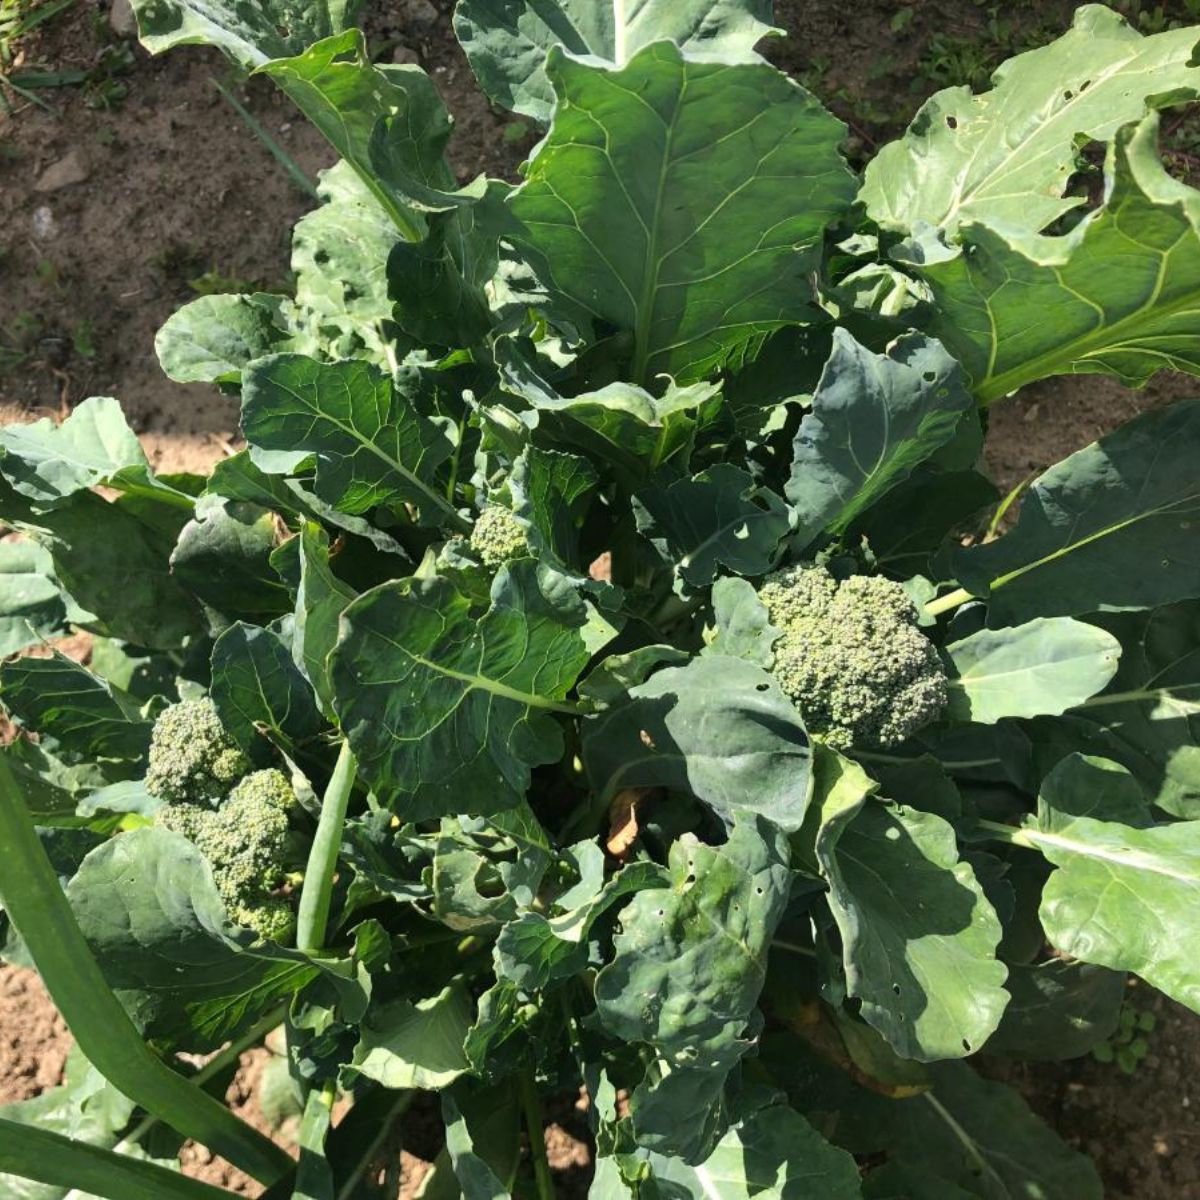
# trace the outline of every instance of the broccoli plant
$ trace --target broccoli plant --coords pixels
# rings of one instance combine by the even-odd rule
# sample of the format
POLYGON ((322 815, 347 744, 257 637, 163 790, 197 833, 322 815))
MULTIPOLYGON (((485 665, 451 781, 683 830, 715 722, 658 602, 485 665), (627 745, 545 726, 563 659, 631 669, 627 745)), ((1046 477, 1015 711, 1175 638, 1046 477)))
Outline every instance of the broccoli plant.
POLYGON ((941 91, 859 177, 841 156, 842 124, 758 52, 773 30, 767 1, 458 0, 454 28, 488 98, 544 131, 517 180, 458 180, 445 156, 451 121, 423 70, 375 63, 346 5, 133 0, 150 51, 199 41, 274 83, 327 135, 339 157, 293 234, 294 295, 205 295, 170 317, 155 342, 166 375, 238 396, 244 445, 204 477, 155 473, 112 398, 87 399, 67 417, 0 428, 0 553, 0 700, 16 732, 0 754, 0 949, 39 970, 79 1043, 63 1088, 0 1112, 0 1171, 64 1191, 128 1198, 213 1196, 169 1169, 180 1137, 196 1138, 284 1197, 395 1197, 398 1130, 415 1092, 436 1093, 446 1134, 426 1195, 553 1197, 542 1134, 544 1099, 587 1089, 596 1197, 1099 1197, 1096 1168, 969 1061, 976 1053, 1047 1059, 1087 1056, 1113 1040, 1128 975, 1200 1012, 1200 399, 1149 410, 1003 497, 980 466, 989 407, 1039 379, 1093 373, 1136 387, 1161 369, 1200 374, 1200 196, 1165 171, 1157 147, 1158 107, 1200 96, 1196 29, 1141 35, 1105 7, 1083 6, 1061 39, 1007 62, 986 92, 941 91), (239 1121, 205 1089, 245 1049, 279 1026, 292 1088, 303 1105, 299 1164, 239 1121), (1105 145, 1106 190, 1092 205, 1072 180, 1082 140, 1105 145), (18 653, 72 630, 92 635, 89 657, 18 653))

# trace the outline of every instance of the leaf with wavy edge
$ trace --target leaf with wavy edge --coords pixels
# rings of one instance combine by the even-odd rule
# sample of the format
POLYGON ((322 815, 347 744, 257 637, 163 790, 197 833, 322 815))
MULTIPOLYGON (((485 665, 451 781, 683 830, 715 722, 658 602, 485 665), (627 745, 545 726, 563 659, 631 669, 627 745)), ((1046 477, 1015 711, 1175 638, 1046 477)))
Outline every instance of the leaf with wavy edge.
POLYGON ((899 249, 932 287, 938 316, 930 328, 968 371, 976 395, 985 405, 1031 382, 1053 375, 1091 373, 1111 375, 1132 386, 1141 386, 1160 368, 1200 374, 1200 192, 1170 178, 1162 167, 1157 148, 1157 116, 1150 116, 1138 126, 1121 129, 1109 153, 1106 203, 1065 236, 1048 237, 1004 225, 967 224, 962 228, 963 253, 925 237, 899 249))
POLYGON ((1200 400, 1182 400, 1167 408, 1146 413, 1050 468, 1026 492, 1016 527, 996 541, 955 553, 953 563, 960 582, 974 594, 989 598, 989 622, 996 627, 1037 617, 1153 607, 1200 595, 1200 546, 1194 525, 1200 514, 1200 400))
POLYGON ((507 0, 459 0, 454 13, 454 30, 482 87, 496 104, 547 124, 554 108, 554 91, 543 66, 551 46, 559 45, 575 55, 589 55, 619 65, 652 41, 670 40, 692 54, 718 55, 723 58, 755 60, 754 45, 773 30, 771 0, 641 0, 635 4, 620 0, 507 0))
MULTIPOLYGON (((1179 1002, 1200 1013, 1200 980, 1195 967, 1200 958, 1200 930, 1194 917, 1200 902, 1200 822, 1185 822, 1140 829, 1116 821, 1078 815, 1055 806, 1054 794, 1043 788, 1036 817, 1017 829, 982 821, 989 834, 1039 851, 1057 868, 1044 886, 1039 916, 1048 938, 1065 955, 1116 970, 1133 972, 1179 1002)), ((1090 770, 1089 760, 1079 757, 1068 761, 1065 770, 1090 770)))
POLYGON ((490 814, 515 805, 529 788, 531 766, 553 761, 562 753, 562 734, 553 714, 577 711, 565 698, 589 656, 582 636, 585 608, 561 577, 541 574, 531 558, 503 566, 493 582, 490 608, 481 618, 449 580, 439 577, 406 579, 379 585, 349 605, 343 613, 339 641, 330 658, 335 709, 364 775, 381 799, 414 820, 452 813, 490 814))
POLYGON ((670 42, 656 42, 636 53, 623 68, 574 58, 554 46, 545 67, 560 100, 555 121, 527 166, 527 179, 508 201, 517 226, 509 235, 556 297, 585 319, 600 318, 633 338, 630 380, 643 385, 665 373, 683 384, 710 375, 741 344, 774 328, 805 320, 812 295, 808 275, 817 262, 824 228, 847 208, 853 183, 837 148, 844 129, 809 93, 768 65, 692 60, 670 42))
POLYGON ((904 137, 884 147, 867 168, 861 196, 870 216, 885 228, 909 233, 929 225, 951 234, 976 220, 1018 231, 1038 232, 1084 200, 1062 197, 1074 167, 1080 137, 1106 141, 1122 126, 1143 116, 1147 107, 1193 97, 1200 88, 1200 70, 1189 64, 1198 36, 1196 29, 1171 30, 1147 37, 1133 30, 1121 16, 1100 5, 1085 5, 1076 11, 1072 28, 1055 42, 1012 58, 995 71, 992 89, 976 94, 964 86, 939 91, 920 109, 904 137))

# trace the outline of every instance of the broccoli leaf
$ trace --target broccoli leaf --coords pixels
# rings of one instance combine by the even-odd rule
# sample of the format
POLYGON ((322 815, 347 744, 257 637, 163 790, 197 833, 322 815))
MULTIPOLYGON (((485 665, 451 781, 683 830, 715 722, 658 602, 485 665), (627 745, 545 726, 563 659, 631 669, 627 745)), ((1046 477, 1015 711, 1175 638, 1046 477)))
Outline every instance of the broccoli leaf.
MULTIPOLYGON (((1043 891, 1039 917, 1050 941, 1066 955, 1120 971, 1131 971, 1181 1003, 1200 1013, 1200 989, 1194 968, 1200 946, 1194 914, 1200 891, 1200 825, 1191 821, 1136 830, 1119 821, 1080 815, 1057 806, 1055 793, 1042 788, 1036 817, 1011 834, 1012 840, 1039 850, 1055 867, 1043 891)), ((1068 759, 1066 770, 1088 770, 1086 759, 1068 759)))
POLYGON ((0 664, 0 698, 8 712, 29 729, 60 744, 71 755, 126 759, 142 759, 148 750, 151 725, 141 714, 134 699, 57 651, 49 658, 22 657, 0 664))
POLYGON ((170 316, 155 336, 155 350, 162 370, 170 378, 179 382, 238 383, 243 369, 253 360, 291 347, 286 310, 291 304, 278 295, 256 293, 248 295, 217 295, 203 296, 179 309, 170 316))
POLYGON ((1006 988, 1012 997, 997 1029, 984 1048, 986 1053, 1040 1061, 1059 1061, 1082 1056, 1115 1031, 1124 999, 1126 980, 1124 974, 1085 963, 1053 959, 1036 965, 1010 965, 1006 988))
POLYGON ((66 609, 59 585, 54 576, 52 560, 45 550, 32 541, 7 539, 0 542, 0 657, 6 657, 40 641, 66 633, 66 609))
POLYGON ((791 528, 790 512, 782 499, 768 488, 758 486, 744 469, 723 462, 692 477, 678 480, 666 486, 653 482, 635 495, 635 510, 639 531, 654 540, 665 560, 673 564, 676 577, 691 589, 711 585, 721 565, 742 576, 759 576, 771 569, 778 555, 779 544, 791 528))
POLYGON ((294 320, 298 327, 297 338, 305 344, 294 349, 322 348, 330 359, 366 357, 380 363, 393 348, 391 322, 393 311, 387 272, 388 256, 400 237, 389 214, 347 163, 340 161, 321 174, 317 190, 323 204, 300 219, 293 229, 291 267, 296 277, 294 320))
POLYGON ((251 756, 261 751, 263 733, 293 754, 295 746, 314 736, 321 729, 321 719, 312 690, 281 639, 272 631, 238 622, 226 629, 213 645, 211 696, 225 731, 251 756))
POLYGON ((138 439, 128 425, 117 400, 107 397, 93 397, 78 405, 60 425, 47 417, 28 424, 9 424, 0 429, 0 471, 15 490, 42 506, 53 506, 81 491, 111 480, 128 468, 150 469, 138 439))
POLYGON ((989 597, 989 623, 1000 627, 1040 616, 1071 615, 1100 610, 1148 608, 1200 595, 1200 549, 1192 523, 1200 508, 1200 477, 1194 467, 1200 452, 1200 400, 1182 400, 1166 408, 1144 414, 1050 468, 1026 491, 1016 527, 996 541, 959 552, 953 560, 960 581, 975 594, 989 597))
POLYGON ((353 22, 359 6, 357 0, 267 0, 252 5, 233 0, 133 0, 141 42, 153 55, 182 44, 214 45, 238 66, 251 70, 272 59, 298 54, 308 44, 341 31, 353 22))
POLYGON ((317 454, 316 493, 339 510, 357 514, 379 505, 418 504, 427 522, 448 522, 464 528, 465 524, 433 483, 433 472, 452 450, 444 431, 414 410, 406 396, 396 391, 390 378, 374 366, 358 361, 323 363, 300 355, 278 355, 255 362, 245 373, 242 424, 250 444, 272 451, 305 451, 317 454))
POLYGON ((956 255, 929 242, 909 244, 906 254, 932 288, 937 315, 930 329, 964 365, 978 398, 988 404, 1035 380, 1059 374, 1101 373, 1138 387, 1161 368, 1200 374, 1200 345, 1196 316, 1200 308, 1200 193, 1167 175, 1157 147, 1157 117, 1121 130, 1109 154, 1106 203, 1066 234, 1052 237, 982 224, 968 224, 961 233, 968 252, 956 255))
POLYGON ((336 643, 341 614, 356 595, 354 590, 337 578, 331 570, 328 535, 314 523, 306 522, 300 530, 300 585, 296 597, 294 651, 297 664, 301 667, 319 698, 323 709, 332 712, 332 685, 329 672, 329 657, 336 643))
POLYGON ((994 956, 1003 931, 969 864, 960 861, 953 827, 940 817, 901 806, 870 803, 835 790, 826 803, 815 843, 816 856, 829 887, 829 905, 842 936, 847 992, 862 1001, 861 1014, 903 1057, 928 1062, 974 1053, 995 1030, 1009 997, 1002 987, 1007 970, 994 956))
POLYGON ((526 180, 509 201, 517 226, 509 236, 556 295, 586 319, 599 318, 632 336, 631 380, 646 387, 663 373, 688 384, 720 366, 736 347, 781 325, 805 321, 812 292, 807 278, 817 260, 823 229, 846 209, 852 181, 836 149, 844 129, 806 91, 767 65, 690 60, 670 42, 654 42, 617 67, 575 58, 552 46, 544 68, 560 102, 549 133, 528 164, 526 180))
POLYGON ((653 862, 635 862, 627 866, 573 908, 565 906, 566 897, 560 897, 555 906, 563 910, 549 918, 540 912, 528 911, 505 926, 496 941, 494 950, 497 975, 510 980, 525 992, 547 987, 552 982, 577 975, 586 968, 588 956, 588 935, 593 923, 616 902, 645 888, 660 887, 666 883, 662 869, 653 862))
POLYGON ((695 658, 685 666, 660 669, 583 725, 583 760, 592 786, 599 795, 609 800, 626 787, 664 787, 693 794, 727 823, 736 823, 740 814, 761 814, 789 832, 801 826, 811 793, 810 743, 799 714, 768 673, 750 661, 716 653, 695 658))
POLYGON ((751 582, 735 577, 725 577, 716 581, 711 591, 714 627, 701 654, 706 655, 716 654, 743 658, 769 670, 774 657, 772 648, 781 631, 771 625, 767 610, 751 582))
POLYGON ((966 85, 937 92, 919 111, 904 137, 885 146, 867 169, 861 197, 871 218, 886 229, 911 232, 926 224, 950 233, 975 220, 1015 230, 1039 231, 1084 200, 1081 196, 1064 197, 1081 140, 1108 141, 1127 123, 1141 119, 1147 108, 1196 96, 1200 85, 1200 70, 1191 64, 1197 31, 1185 28, 1143 37, 1122 16, 1102 6, 1089 4, 1076 10, 1073 28, 1058 40, 1006 61, 993 76, 993 88, 976 94, 966 85))
POLYGON ((1200 819, 1200 604, 1192 600, 1145 613, 1108 615, 1093 619, 1120 638, 1122 650, 1118 671, 1109 688, 1080 706, 1072 716, 1100 735, 1107 745, 1103 753, 1117 759, 1133 773, 1154 805, 1178 817, 1200 819))
POLYGON ((375 66, 368 54, 365 35, 359 29, 350 29, 314 44, 296 57, 274 59, 259 69, 272 77, 355 170, 407 241, 420 241, 429 233, 425 213, 441 212, 477 200, 487 185, 482 179, 467 189, 458 190, 444 153, 452 126, 438 91, 425 72, 415 66, 375 66))
POLYGON ((908 1200, 955 1200, 964 1195, 989 1200, 1024 1200, 1040 1196, 1101 1200, 1104 1191, 1092 1160, 1068 1147, 1028 1106, 1016 1090, 986 1079, 964 1062, 935 1063, 926 1068, 933 1087, 909 1098, 893 1099, 853 1082, 844 1072, 820 1062, 800 1039, 786 1035, 766 1039, 762 1056, 774 1078, 786 1084, 793 1105, 820 1127, 831 1128, 834 1142, 863 1159, 881 1155, 925 1183, 928 1191, 866 1191, 881 1200, 899 1195, 908 1200), (831 1112, 839 1115, 830 1127, 823 1124, 831 1112))
POLYGON ((984 629, 948 645, 944 651, 952 666, 945 715, 948 719, 990 724, 1005 718, 1061 714, 1104 689, 1116 673, 1121 650, 1119 641, 1101 628, 1068 618, 1039 618, 1021 625, 997 630, 984 629))
POLYGON ((650 42, 668 40, 688 51, 729 61, 757 59, 752 47, 773 29, 771 0, 654 0, 634 6, 590 0, 520 0, 516 5, 500 0, 460 0, 454 15, 454 30, 481 85, 495 103, 546 124, 555 104, 554 91, 545 69, 545 58, 552 46, 560 45, 576 56, 592 56, 620 66, 650 42))
POLYGON ((644 1081, 633 1094, 633 1120, 640 1144, 663 1153, 678 1153, 689 1159, 703 1158, 722 1132, 718 1115, 725 1077, 752 1045, 752 1019, 766 973, 767 951, 790 894, 787 841, 765 821, 753 818, 734 826, 725 845, 711 848, 687 834, 672 846, 670 858, 671 887, 642 890, 620 912, 613 959, 597 975, 595 989, 598 1019, 614 1037, 652 1045, 670 1069, 659 1078, 644 1081), (681 1122, 676 1102, 694 1102, 702 1112, 681 1122))
POLYGON ((862 1193, 859 1171, 852 1157, 828 1143, 803 1116, 784 1104, 774 1104, 740 1115, 703 1162, 694 1166, 653 1153, 648 1157, 662 1196, 668 1200, 691 1200, 695 1197, 719 1197, 723 1200, 788 1200, 793 1197, 818 1196, 823 1200, 856 1200, 862 1193))
POLYGON ((196 1053, 215 1049, 317 976, 320 970, 303 955, 265 942, 249 946, 250 935, 236 933, 229 925, 207 863, 185 838, 162 828, 149 827, 132 830, 97 847, 86 857, 66 890, 75 916, 110 984, 143 1034, 196 1053))
POLYGON ((353 1072, 392 1088, 442 1089, 470 1068, 462 1046, 473 1021, 470 999, 462 982, 454 982, 430 997, 415 1001, 399 999, 368 1010, 350 1068, 353 1072))
POLYGON ((170 559, 174 577, 213 610, 233 618, 266 619, 289 612, 292 603, 287 588, 269 561, 279 539, 274 513, 256 504, 208 495, 197 500, 194 518, 184 527, 170 559))
POLYGON ((840 327, 833 332, 833 349, 814 394, 812 411, 803 418, 794 440, 792 469, 785 493, 796 509, 797 545, 806 546, 826 528, 839 533, 892 487, 907 478, 915 467, 954 437, 962 416, 973 404, 959 367, 938 342, 918 334, 906 335, 889 346, 886 354, 873 354, 840 327))
POLYGON ((571 567, 578 566, 579 532, 598 479, 595 469, 585 458, 552 450, 545 450, 529 445, 514 464, 509 480, 515 514, 528 523, 530 544, 537 551, 546 552, 571 567))
POLYGON ((354 601, 342 615, 341 635, 331 659, 335 709, 364 774, 383 802, 402 809, 409 820, 460 812, 487 814, 513 806, 528 790, 531 766, 556 760, 563 751, 562 733, 553 713, 575 711, 564 699, 589 657, 582 637, 585 609, 559 576, 541 575, 532 560, 524 559, 501 568, 492 587, 490 608, 481 618, 472 612, 469 601, 446 578, 411 578, 381 585, 354 601))

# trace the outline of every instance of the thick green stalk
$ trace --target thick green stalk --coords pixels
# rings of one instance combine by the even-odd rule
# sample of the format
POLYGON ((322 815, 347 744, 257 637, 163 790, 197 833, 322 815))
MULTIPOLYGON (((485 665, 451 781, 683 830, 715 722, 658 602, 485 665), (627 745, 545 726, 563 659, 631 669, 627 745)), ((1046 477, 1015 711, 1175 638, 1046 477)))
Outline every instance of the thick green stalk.
POLYGON ((320 818, 307 863, 298 914, 297 947, 309 953, 320 951, 324 946, 331 903, 333 885, 348 804, 356 778, 357 764, 348 742, 343 741, 337 762, 323 798, 320 818))
POLYGON ((219 1102, 180 1076, 151 1052, 108 985, 82 933, 26 809, 8 762, 0 755, 0 898, 27 946, 44 983, 85 1056, 116 1089, 186 1137, 192 1138, 264 1183, 273 1183, 292 1170, 294 1164, 280 1148, 237 1118, 219 1102))
POLYGON ((186 1177, 156 1164, 131 1158, 33 1126, 0 1118, 0 1173, 17 1176, 58 1188, 66 1188, 112 1200, 229 1200, 231 1193, 186 1177))
POLYGON ((555 1200, 556 1191, 546 1151, 542 1111, 535 1078, 532 1068, 522 1068, 517 1076, 520 1101, 523 1111, 538 1200, 555 1200))
POLYGON ((937 616, 954 609, 975 598, 969 591, 960 588, 928 602, 924 607, 925 613, 930 616, 937 616))

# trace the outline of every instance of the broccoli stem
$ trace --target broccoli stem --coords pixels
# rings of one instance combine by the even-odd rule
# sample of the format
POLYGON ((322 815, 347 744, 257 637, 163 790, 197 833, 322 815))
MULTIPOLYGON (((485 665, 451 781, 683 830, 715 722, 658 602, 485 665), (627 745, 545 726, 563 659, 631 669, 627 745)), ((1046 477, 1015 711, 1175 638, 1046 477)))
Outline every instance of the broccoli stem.
POLYGON ((975 598, 967 589, 960 588, 935 599, 926 604, 924 610, 928 616, 937 616, 950 611, 975 598))
POLYGON ((297 929, 297 945, 300 950, 311 953, 321 950, 324 945, 331 903, 332 891, 348 803, 356 779, 357 764, 348 742, 343 741, 337 762, 323 798, 320 818, 307 863, 300 899, 297 929))
POLYGON ((538 1200, 554 1200, 556 1194, 554 1182, 546 1152, 543 1116, 533 1068, 521 1068, 517 1077, 520 1100, 523 1112, 537 1192, 538 1200))

